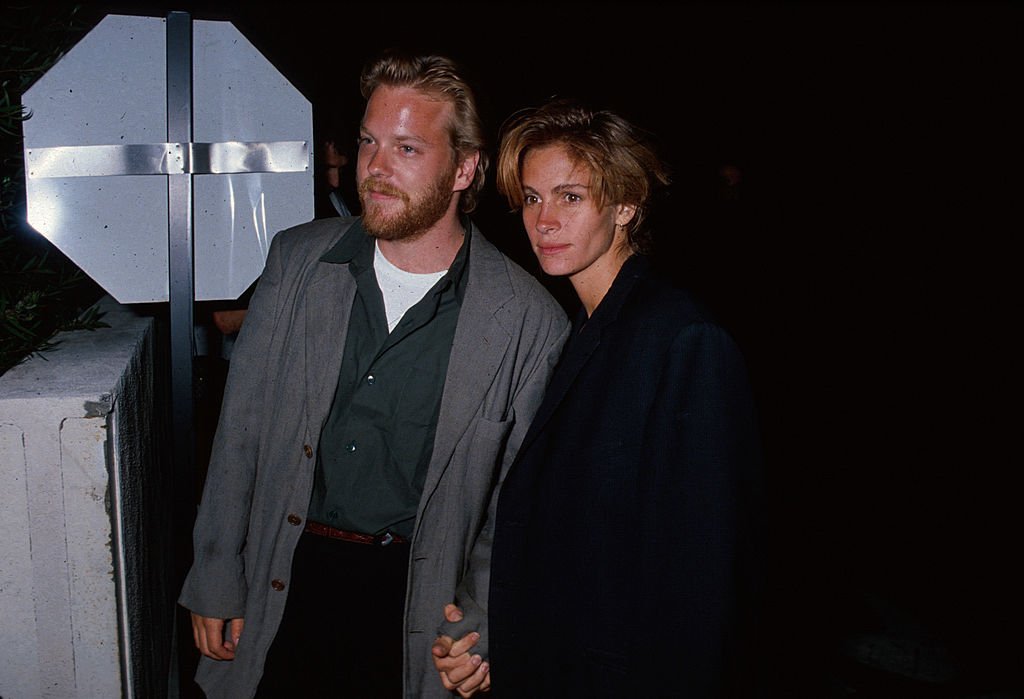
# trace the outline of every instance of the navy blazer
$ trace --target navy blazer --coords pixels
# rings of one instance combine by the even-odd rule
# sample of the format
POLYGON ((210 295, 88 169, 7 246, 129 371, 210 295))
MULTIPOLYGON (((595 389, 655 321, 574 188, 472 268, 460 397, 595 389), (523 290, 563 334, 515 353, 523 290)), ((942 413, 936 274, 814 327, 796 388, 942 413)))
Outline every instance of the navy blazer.
POLYGON ((657 276, 645 256, 630 257, 590 319, 581 311, 550 386, 500 491, 495 521, 488 614, 493 690, 497 697, 554 696, 586 697, 733 696, 739 666, 757 578, 755 530, 761 456, 756 414, 744 361, 733 340, 688 295, 657 276))

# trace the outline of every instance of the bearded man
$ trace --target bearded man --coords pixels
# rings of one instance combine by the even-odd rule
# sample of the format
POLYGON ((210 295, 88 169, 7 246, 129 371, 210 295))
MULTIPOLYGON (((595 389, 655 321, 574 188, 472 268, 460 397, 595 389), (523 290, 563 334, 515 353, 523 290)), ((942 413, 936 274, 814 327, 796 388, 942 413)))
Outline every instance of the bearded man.
POLYGON ((569 329, 564 311, 538 282, 489 243, 469 218, 483 185, 487 161, 475 97, 455 62, 440 56, 405 56, 391 52, 368 64, 360 80, 366 107, 360 127, 356 173, 362 216, 321 219, 276 234, 234 349, 218 428, 194 533, 194 561, 178 601, 191 612, 195 642, 202 656, 196 678, 209 697, 448 697, 430 658, 439 612, 462 585, 486 591, 488 581, 462 579, 471 559, 488 560, 491 534, 484 527, 494 491, 511 462, 542 396, 569 329))

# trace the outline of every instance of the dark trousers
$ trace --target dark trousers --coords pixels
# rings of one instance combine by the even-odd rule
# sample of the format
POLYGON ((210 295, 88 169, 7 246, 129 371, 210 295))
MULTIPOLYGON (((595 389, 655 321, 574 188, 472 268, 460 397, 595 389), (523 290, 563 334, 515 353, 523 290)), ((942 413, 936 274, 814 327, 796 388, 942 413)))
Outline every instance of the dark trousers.
POLYGON ((409 544, 377 546, 332 539, 306 532, 302 535, 294 556, 286 608, 282 622, 269 651, 257 695, 258 699, 296 698, 317 699, 321 697, 371 699, 398 699, 402 693, 403 619, 409 544))

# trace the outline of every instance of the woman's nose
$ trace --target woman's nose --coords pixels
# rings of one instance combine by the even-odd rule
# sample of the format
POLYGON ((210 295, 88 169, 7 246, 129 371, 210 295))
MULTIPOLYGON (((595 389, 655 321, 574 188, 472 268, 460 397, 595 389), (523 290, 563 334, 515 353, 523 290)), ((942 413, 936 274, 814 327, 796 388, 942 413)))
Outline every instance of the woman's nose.
POLYGON ((559 228, 559 223, 556 217, 553 216, 547 206, 541 206, 538 212, 535 224, 536 230, 543 234, 551 233, 559 228))

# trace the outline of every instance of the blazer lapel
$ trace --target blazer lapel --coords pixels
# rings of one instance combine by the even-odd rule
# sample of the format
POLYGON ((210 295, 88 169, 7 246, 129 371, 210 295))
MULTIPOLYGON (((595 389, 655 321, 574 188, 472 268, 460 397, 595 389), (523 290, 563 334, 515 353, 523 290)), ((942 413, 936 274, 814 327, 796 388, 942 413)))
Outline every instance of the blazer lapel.
MULTIPOLYGON (((600 331, 589 332, 584 335, 578 319, 573 325, 573 335, 568 341, 557 368, 553 375, 542 402, 528 430, 518 453, 524 453, 545 425, 557 408, 580 372, 600 343, 600 331)), ((580 313, 585 313, 581 308, 580 313)))
POLYGON ((518 453, 524 453, 556 410, 590 358, 600 345, 605 329, 616 322, 628 297, 638 280, 647 274, 648 266, 646 258, 634 256, 626 261, 606 295, 591 318, 587 319, 583 308, 579 310, 572 329, 573 336, 569 340, 546 392, 545 397, 525 437, 518 453))
POLYGON ((495 311, 513 295, 501 254, 479 233, 474 224, 470 233, 469 279, 459 316, 441 404, 431 463, 424 484, 424 493, 429 493, 436 487, 459 441, 478 412, 501 366, 511 339, 509 332, 495 317, 495 311))
POLYGON ((348 321, 357 286, 348 269, 348 264, 327 263, 318 261, 310 281, 306 287, 306 297, 302 300, 305 311, 306 340, 304 357, 308 416, 314 424, 322 423, 330 409, 339 376, 348 327, 348 321))

